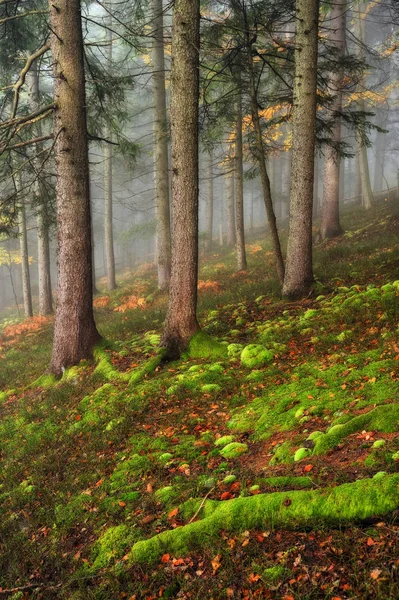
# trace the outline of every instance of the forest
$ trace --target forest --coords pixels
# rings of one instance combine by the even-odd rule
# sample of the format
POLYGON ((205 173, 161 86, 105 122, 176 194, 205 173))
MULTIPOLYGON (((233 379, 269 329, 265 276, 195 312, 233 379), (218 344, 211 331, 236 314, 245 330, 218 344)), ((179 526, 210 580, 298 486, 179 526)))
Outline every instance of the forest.
POLYGON ((0 600, 153 600, 157 599, 382 600, 399 598, 399 146, 399 2, 389 0, 0 0, 0 600))

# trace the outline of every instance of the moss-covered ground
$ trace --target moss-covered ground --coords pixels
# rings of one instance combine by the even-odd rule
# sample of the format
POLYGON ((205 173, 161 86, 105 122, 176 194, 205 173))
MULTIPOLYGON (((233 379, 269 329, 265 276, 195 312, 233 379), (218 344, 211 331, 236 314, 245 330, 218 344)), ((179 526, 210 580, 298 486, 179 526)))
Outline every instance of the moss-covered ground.
POLYGON ((269 243, 257 233, 248 244, 249 271, 234 274, 234 252, 221 248, 202 260, 199 313, 202 330, 180 361, 163 363, 158 347, 167 296, 156 292, 155 271, 149 266, 140 267, 134 277, 125 273, 116 292, 95 298, 96 318, 106 342, 96 349, 94 359, 67 371, 59 382, 44 373, 51 353, 51 319, 13 320, 9 313, 1 325, 0 356, 0 597, 87 600, 172 598, 377 599, 398 598, 399 418, 398 388, 399 366, 399 220, 391 203, 379 203, 369 215, 354 209, 344 215, 345 236, 315 248, 316 294, 301 302, 284 302, 279 298, 269 243))

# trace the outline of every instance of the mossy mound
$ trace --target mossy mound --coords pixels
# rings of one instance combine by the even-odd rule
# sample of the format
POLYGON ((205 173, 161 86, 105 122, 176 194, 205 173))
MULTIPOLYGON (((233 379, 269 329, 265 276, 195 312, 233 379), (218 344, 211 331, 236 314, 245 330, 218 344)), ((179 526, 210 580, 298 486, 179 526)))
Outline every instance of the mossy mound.
POLYGON ((266 349, 265 346, 258 344, 249 344, 242 350, 240 358, 243 366, 250 368, 259 368, 273 361, 275 355, 271 351, 266 349))
MULTIPOLYGON (((174 556, 181 556, 187 553, 191 548, 205 545, 222 530, 232 532, 268 527, 314 527, 321 523, 340 525, 346 523, 367 519, 373 516, 381 516, 393 511, 399 506, 399 474, 389 475, 384 474, 379 478, 365 479, 335 487, 308 491, 277 492, 270 494, 261 494, 250 497, 242 497, 227 501, 206 501, 201 510, 202 520, 197 521, 173 530, 168 530, 149 539, 135 543, 130 553, 130 562, 148 563, 159 559, 161 555, 167 552, 174 556)), ((199 509, 203 502, 199 500, 197 504, 199 509)))
POLYGON ((227 346, 218 341, 203 331, 200 331, 191 338, 186 355, 187 358, 223 358, 227 357, 227 346))
POLYGON ((232 442, 223 447, 220 453, 224 458, 231 459, 236 458, 247 452, 248 448, 247 444, 236 442, 232 442))

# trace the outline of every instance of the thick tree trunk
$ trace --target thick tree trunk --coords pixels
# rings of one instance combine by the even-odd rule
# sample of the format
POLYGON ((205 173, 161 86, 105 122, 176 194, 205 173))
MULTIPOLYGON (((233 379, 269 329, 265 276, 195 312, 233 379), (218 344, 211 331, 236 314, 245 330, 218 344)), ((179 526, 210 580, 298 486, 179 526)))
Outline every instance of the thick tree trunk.
POLYGON ((296 5, 295 66, 294 91, 293 138, 290 201, 290 215, 286 270, 282 295, 289 298, 298 298, 308 294, 313 282, 312 257, 312 219, 314 172, 317 72, 317 56, 319 0, 297 0, 296 5))
POLYGON ((244 216, 244 204, 243 181, 243 151, 242 128, 242 103, 241 92, 239 92, 239 98, 237 103, 236 122, 235 149, 235 207, 236 229, 236 243, 237 265, 237 271, 242 271, 246 269, 247 265, 245 245, 244 216))
MULTIPOLYGON (((342 110, 343 69, 342 64, 329 75, 330 94, 334 97, 331 110, 334 121, 332 128, 332 139, 333 145, 328 146, 325 150, 323 189, 323 200, 321 230, 321 239, 330 239, 343 233, 340 223, 340 174, 341 158, 336 146, 341 142, 341 119, 340 114, 342 110)), ((329 26, 332 30, 330 34, 330 39, 337 51, 337 60, 342 61, 345 51, 346 0, 336 0, 333 6, 329 22, 329 26)))
POLYGON ((213 169, 213 155, 212 151, 209 151, 207 158, 206 179, 207 183, 206 190, 206 228, 205 249, 207 253, 211 252, 212 247, 213 225, 214 192, 213 169))
MULTIPOLYGON (((113 151, 111 143, 104 143, 104 233, 105 259, 107 286, 108 291, 116 289, 115 257, 114 248, 113 221, 113 151)), ((112 15, 107 13, 105 21, 107 27, 106 34, 106 38, 107 44, 105 52, 108 68, 110 71, 112 68, 113 48, 112 15)), ((112 142, 112 132, 111 127, 107 126, 104 133, 104 137, 112 142)), ((108 10, 112 10, 112 3, 107 1, 108 10)))
POLYGON ((284 279, 284 262, 277 228, 270 187, 270 182, 267 171, 265 157, 265 151, 258 109, 258 104, 253 65, 253 59, 250 46, 248 52, 249 82, 249 90, 251 101, 252 122, 255 131, 256 147, 256 156, 259 166, 266 212, 271 235, 276 264, 276 269, 279 280, 282 286, 284 279))
POLYGON ((92 269, 89 170, 85 106, 86 106, 83 49, 80 7, 80 0, 49 0, 51 31, 51 44, 54 68, 54 98, 57 107, 55 113, 55 158, 57 179, 56 188, 57 204, 58 270, 57 301, 52 362, 51 367, 53 373, 60 376, 64 369, 92 355, 93 347, 100 337, 94 322, 92 302, 92 269))
MULTIPOLYGON (((40 162, 36 161, 35 167, 37 172, 34 187, 35 202, 34 202, 37 213, 38 257, 38 269, 39 315, 46 315, 52 314, 53 310, 51 277, 50 248, 49 232, 50 224, 47 202, 44 197, 45 193, 41 180, 42 176, 40 162)), ((32 112, 36 112, 40 107, 39 77, 36 63, 33 63, 30 70, 27 75, 27 81, 29 92, 29 102, 32 112)), ((42 129, 40 121, 35 126, 37 137, 42 136, 42 129)), ((43 149, 41 144, 36 144, 36 149, 38 153, 43 149)))
POLYGON ((156 223, 157 251, 156 260, 158 272, 158 288, 163 291, 169 287, 171 263, 170 214, 168 155, 167 115, 166 106, 165 77, 164 43, 163 28, 163 5, 162 0, 151 0, 152 21, 153 29, 152 33, 153 37, 152 55, 153 73, 154 124, 154 139, 156 198, 156 223))
MULTIPOLYGON (((21 265, 22 287, 23 295, 24 313, 27 318, 33 316, 33 311, 31 289, 30 279, 29 260, 27 229, 25 205, 23 199, 20 198, 18 203, 19 205, 19 221, 18 225, 21 265)), ((18 192, 21 192, 22 186, 21 175, 19 171, 18 192)))
POLYGON ((199 25, 200 19, 199 0, 175 0, 174 6, 172 30, 171 111, 172 156, 172 259, 168 309, 161 345, 165 347, 170 358, 178 357, 187 346, 191 337, 199 330, 196 314, 198 267, 198 109, 199 87, 199 25))
POLYGON ((227 246, 234 246, 236 242, 235 215, 235 196, 234 183, 235 179, 234 166, 230 161, 228 166, 229 170, 225 176, 226 202, 227 233, 227 246))

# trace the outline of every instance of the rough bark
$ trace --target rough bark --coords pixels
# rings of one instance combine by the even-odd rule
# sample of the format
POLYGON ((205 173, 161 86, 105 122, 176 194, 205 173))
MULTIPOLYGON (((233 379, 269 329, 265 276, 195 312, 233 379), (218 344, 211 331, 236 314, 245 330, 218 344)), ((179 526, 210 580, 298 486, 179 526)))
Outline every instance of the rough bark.
POLYGON ((225 176, 226 202, 227 233, 227 246, 234 246, 236 242, 235 217, 235 196, 234 183, 235 179, 234 170, 233 164, 229 164, 229 170, 225 176))
POLYGON ((243 172, 243 157, 242 120, 242 100, 240 91, 237 103, 236 122, 235 147, 235 210, 236 232, 236 249, 237 271, 244 271, 247 267, 246 252, 245 247, 244 214, 243 172))
POLYGON ((169 358, 177 358, 187 346, 190 339, 200 328, 196 317, 198 264, 198 108, 199 86, 199 25, 200 19, 199 0, 175 0, 172 28, 171 110, 172 160, 172 258, 168 308, 161 345, 166 347, 169 358))
MULTIPOLYGON (((332 128, 332 139, 333 145, 326 147, 325 152, 323 187, 323 201, 321 227, 320 231, 322 239, 330 239, 342 234, 343 230, 340 224, 340 176, 341 158, 337 146, 341 140, 341 120, 343 79, 344 75, 342 61, 335 71, 330 73, 329 78, 330 93, 333 97, 333 102, 331 108, 332 116, 334 120, 332 128)), ((333 6, 329 22, 329 26, 332 30, 330 34, 330 40, 336 48, 336 59, 341 62, 345 52, 346 0, 336 0, 333 6)))
MULTIPOLYGON (((43 187, 41 181, 40 162, 35 160, 36 176, 36 180, 34 186, 35 204, 38 241, 38 279, 39 315, 47 315, 52 314, 53 310, 51 274, 49 228, 50 230, 50 221, 48 213, 48 208, 43 187)), ((29 102, 32 112, 36 112, 40 107, 40 100, 39 77, 36 63, 33 63, 26 79, 29 92, 29 102)), ((35 125, 36 135, 42 137, 42 128, 41 123, 39 120, 35 125)), ((38 154, 43 148, 43 145, 39 143, 35 145, 38 154)))
POLYGON ((210 150, 207 156, 206 181, 207 182, 206 189, 206 228, 205 251, 209 253, 212 249, 213 223, 214 194, 213 167, 213 152, 210 150))
POLYGON ((259 166, 264 200, 266 211, 276 263, 276 269, 279 280, 282 286, 284 279, 284 263, 276 221, 271 193, 270 182, 267 171, 265 157, 265 150, 258 109, 258 104, 256 87, 254 73, 253 60, 251 47, 248 47, 248 54, 249 88, 251 103, 252 123, 255 131, 256 147, 256 156, 259 166))
POLYGON ((290 215, 286 270, 282 295, 289 298, 298 298, 308 294, 313 282, 312 257, 312 219, 314 172, 317 75, 317 56, 319 0, 297 0, 296 5, 295 66, 293 122, 293 137, 290 200, 290 215))
POLYGON ((152 0, 151 4, 153 29, 152 33, 153 37, 152 53, 153 75, 154 122, 154 150, 156 197, 156 226, 157 250, 156 259, 158 274, 158 288, 163 291, 169 287, 171 263, 170 214, 168 153, 167 113, 166 108, 164 47, 163 28, 163 5, 162 0, 152 0))
POLYGON ((55 129, 56 141, 54 149, 57 179, 56 186, 57 208, 58 270, 57 301, 51 371, 60 376, 64 369, 78 363, 82 359, 91 357, 93 347, 100 337, 94 322, 92 302, 92 272, 89 170, 85 106, 86 106, 82 31, 81 26, 80 0, 49 0, 51 31, 50 37, 54 69, 55 129))
MULTIPOLYGON (((19 224, 18 222, 21 266, 22 287, 23 295, 23 300, 25 317, 33 317, 33 311, 31 289, 30 279, 29 258, 28 243, 27 230, 25 205, 23 199, 19 199, 19 224)), ((18 191, 21 191, 22 185, 21 179, 19 180, 18 191)))

